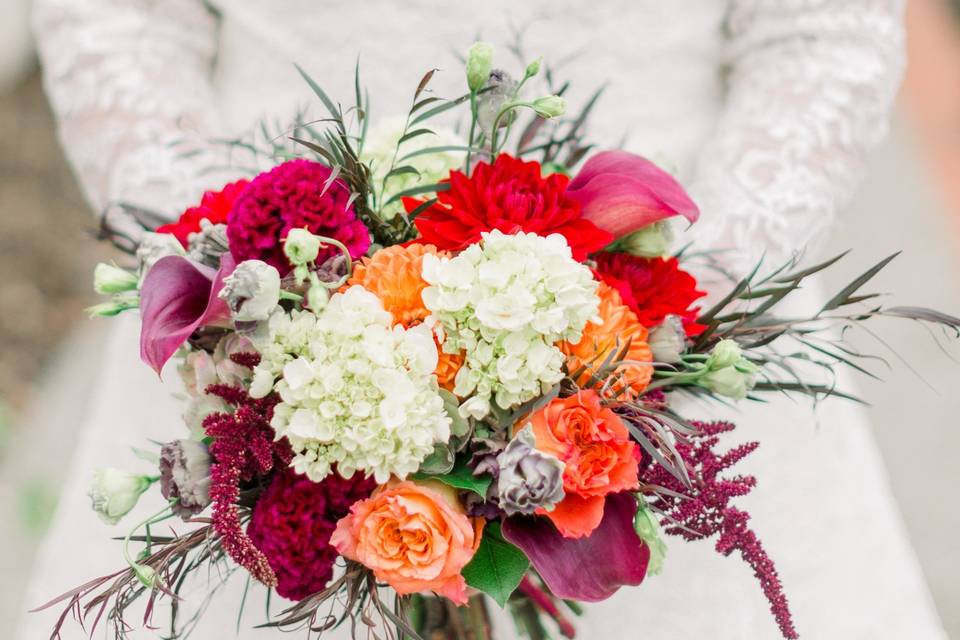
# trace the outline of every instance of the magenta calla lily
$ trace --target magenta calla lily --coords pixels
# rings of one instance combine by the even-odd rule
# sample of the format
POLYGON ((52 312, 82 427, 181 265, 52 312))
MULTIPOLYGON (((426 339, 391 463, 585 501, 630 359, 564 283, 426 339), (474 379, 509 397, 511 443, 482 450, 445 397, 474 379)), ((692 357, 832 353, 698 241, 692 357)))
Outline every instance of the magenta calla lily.
POLYGON ((645 158, 625 151, 608 151, 596 155, 589 160, 567 187, 567 193, 582 204, 583 218, 592 222, 598 227, 619 238, 661 220, 678 215, 682 216, 692 223, 699 217, 699 209, 679 183, 670 175, 645 158))
POLYGON ((633 521, 637 506, 633 496, 626 492, 611 495, 606 498, 603 517, 598 527, 588 536, 580 538, 564 538, 547 518, 520 516, 504 519, 501 532, 505 539, 521 549, 527 556, 552 593, 559 598, 595 602, 608 598, 623 585, 640 585, 646 574, 651 552, 635 532, 633 521))
POLYGON ((181 256, 168 256, 161 259, 150 268, 141 287, 141 330, 140 343, 141 359, 149 365, 159 374, 166 362, 197 328, 207 325, 222 323, 231 317, 226 303, 217 296, 223 285, 223 281, 237 266, 231 254, 227 253, 221 259, 221 264, 218 270, 181 256))

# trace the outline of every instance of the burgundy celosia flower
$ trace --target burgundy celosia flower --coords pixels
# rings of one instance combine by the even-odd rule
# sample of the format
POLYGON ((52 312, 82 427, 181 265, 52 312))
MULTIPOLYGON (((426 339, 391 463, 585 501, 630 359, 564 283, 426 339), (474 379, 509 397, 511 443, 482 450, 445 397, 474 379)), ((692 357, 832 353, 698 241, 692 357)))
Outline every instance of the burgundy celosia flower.
POLYGON ((254 544, 267 558, 277 577, 277 594, 293 600, 300 600, 323 589, 332 577, 334 563, 338 555, 337 550, 328 544, 338 520, 346 516, 352 504, 369 496, 377 483, 358 474, 348 481, 333 473, 318 484, 286 467, 276 473, 270 485, 260 497, 254 509, 247 531, 254 544))
MULTIPOLYGON (((506 234, 530 232, 545 236, 554 233, 562 234, 571 246, 575 259, 582 261, 586 256, 607 246, 613 239, 612 235, 581 217, 581 204, 566 194, 569 177, 562 174, 553 174, 542 178, 540 163, 526 162, 502 153, 492 165, 482 162, 478 163, 470 177, 459 171, 451 171, 448 189, 437 194, 437 203, 418 214, 414 222, 424 242, 445 250, 460 250, 480 240, 481 233, 497 229, 506 234)), ((420 200, 405 198, 404 205, 410 213, 423 204, 420 200)))
POLYGON ((698 335, 705 327, 695 322, 700 308, 692 307, 693 302, 706 294, 696 289, 698 283, 693 276, 679 268, 679 261, 675 258, 644 258, 622 253, 602 252, 596 256, 596 271, 605 282, 617 289, 625 303, 637 316, 642 325, 651 328, 661 323, 667 315, 677 315, 682 319, 687 335, 698 335))
POLYGON ((699 431, 687 441, 677 441, 676 446, 677 452, 686 464, 692 483, 692 488, 686 486, 660 464, 654 464, 641 476, 644 483, 672 490, 674 494, 660 493, 650 503, 652 507, 667 515, 663 523, 666 534, 680 536, 689 541, 705 539, 719 533, 715 548, 720 554, 729 555, 737 550, 753 570, 770 605, 771 610, 784 637, 790 639, 798 638, 786 598, 775 567, 754 532, 746 526, 750 515, 728 504, 732 499, 748 494, 757 483, 753 476, 737 476, 721 479, 721 474, 757 448, 757 442, 746 443, 722 454, 715 451, 719 441, 719 435, 733 430, 735 425, 728 422, 694 422, 690 423, 699 431))
MULTIPOLYGON (((369 231, 357 217, 353 206, 349 204, 350 190, 346 183, 338 178, 330 181, 331 169, 325 165, 304 159, 289 160, 254 178, 234 204, 227 221, 227 234, 231 251, 238 261, 253 259, 262 260, 285 272, 291 268, 283 252, 282 241, 292 228, 306 228, 314 234, 335 238, 348 247, 352 257, 357 258, 365 253, 370 243, 369 231)), ((327 247, 321 250, 316 262, 320 265, 329 257, 337 253, 335 248, 327 247)))
POLYGON ((234 408, 233 413, 221 412, 211 414, 204 419, 203 424, 206 433, 212 440, 208 450, 213 460, 210 471, 210 497, 213 504, 212 515, 213 527, 225 552, 263 584, 273 587, 277 586, 277 578, 264 554, 256 548, 243 529, 237 504, 241 484, 267 474, 276 466, 285 468, 293 457, 287 440, 274 441, 274 432, 269 423, 279 397, 273 394, 261 399, 253 399, 242 388, 228 385, 210 385, 205 392, 223 399, 234 408))
POLYGON ((188 247, 188 240, 191 233, 200 232, 202 220, 207 220, 214 224, 223 224, 227 222, 228 215, 236 200, 246 187, 250 181, 243 179, 226 185, 219 191, 208 191, 204 193, 201 202, 198 206, 189 208, 182 214, 176 222, 160 226, 155 230, 159 233, 169 233, 175 236, 185 248, 188 247))

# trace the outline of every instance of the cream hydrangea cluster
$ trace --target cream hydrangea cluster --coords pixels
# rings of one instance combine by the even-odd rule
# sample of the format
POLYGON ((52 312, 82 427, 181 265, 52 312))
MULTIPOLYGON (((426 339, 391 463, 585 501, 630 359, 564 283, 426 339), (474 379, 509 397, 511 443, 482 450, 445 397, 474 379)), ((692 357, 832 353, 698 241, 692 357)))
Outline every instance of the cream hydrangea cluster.
POLYGON ((424 325, 408 329, 393 325, 392 318, 375 295, 359 285, 332 296, 327 306, 318 315, 305 311, 277 312, 271 317, 263 334, 254 339, 262 360, 256 369, 250 394, 261 397, 275 389, 282 401, 275 408, 272 424, 278 438, 286 436, 296 454, 290 466, 317 482, 329 475, 334 465, 341 476, 348 478, 358 471, 374 476, 378 483, 385 483, 393 474, 402 478, 418 469, 424 458, 434 450, 434 443, 449 440, 451 420, 446 412, 433 374, 439 357, 430 329, 424 325))
MULTIPOLYGON (((463 165, 465 155, 463 151, 449 150, 419 154, 401 161, 393 162, 407 155, 429 148, 466 146, 464 140, 448 129, 434 129, 432 133, 417 136, 404 141, 398 153, 398 146, 404 133, 405 117, 390 117, 382 120, 367 133, 360 159, 371 167, 371 182, 378 191, 383 187, 381 200, 385 203, 396 194, 416 186, 433 184, 448 177, 450 171, 463 165), (406 172, 394 174, 387 178, 393 164, 413 167, 418 173, 406 172)), ((390 219, 403 211, 403 204, 398 200, 382 207, 380 214, 384 219, 390 219)))
POLYGON ((506 234, 496 230, 483 234, 481 242, 470 246, 454 258, 424 256, 423 278, 430 285, 422 293, 423 300, 443 340, 443 349, 451 353, 465 352, 465 362, 457 374, 454 392, 461 397, 471 397, 461 405, 461 413, 477 418, 485 417, 491 410, 491 398, 501 408, 507 409, 539 396, 561 380, 564 356, 555 345, 559 341, 579 342, 587 321, 599 322, 597 284, 588 268, 573 259, 571 250, 564 237, 557 234, 544 237, 531 233, 506 234))

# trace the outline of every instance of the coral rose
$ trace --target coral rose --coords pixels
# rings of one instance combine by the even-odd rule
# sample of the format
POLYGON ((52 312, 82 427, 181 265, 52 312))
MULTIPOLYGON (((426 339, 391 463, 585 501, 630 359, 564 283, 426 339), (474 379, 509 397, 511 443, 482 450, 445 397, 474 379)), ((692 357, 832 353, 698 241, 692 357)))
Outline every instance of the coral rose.
POLYGON ((430 590, 459 604, 467 603, 466 584, 460 572, 473 557, 480 542, 484 519, 467 517, 452 488, 435 481, 416 482, 393 480, 380 488, 368 499, 353 504, 349 515, 339 521, 330 541, 342 555, 371 569, 377 578, 387 583, 402 595, 430 590))
MULTIPOLYGON (((381 249, 355 266, 353 272, 344 289, 354 285, 360 285, 372 292, 381 300, 386 311, 391 313, 395 322, 409 328, 423 322, 430 313, 425 307, 421 296, 423 289, 428 286, 422 275, 423 258, 426 254, 446 256, 431 244, 412 244, 407 246, 395 245, 381 249)), ((448 390, 453 390, 455 376, 463 363, 463 357, 458 354, 449 354, 442 351, 442 346, 438 344, 439 361, 436 373, 439 385, 448 390)))
POLYGON ((589 386, 593 377, 606 376, 609 395, 621 395, 633 399, 648 386, 653 373, 653 354, 647 342, 648 331, 638 320, 636 315, 626 306, 617 290, 601 281, 597 290, 600 301, 598 314, 602 320, 602 324, 587 323, 580 341, 575 344, 564 342, 558 345, 567 358, 567 369, 572 374, 582 369, 576 380, 582 386, 589 386), (629 344, 627 351, 622 357, 623 363, 617 366, 613 372, 600 371, 609 356, 623 350, 629 344))
POLYGON ((540 514, 548 517, 564 537, 577 538, 590 534, 602 521, 605 499, 608 494, 637 489, 640 451, 620 417, 610 409, 602 405, 600 396, 592 390, 584 390, 572 396, 554 399, 530 418, 537 449, 555 456, 564 463, 563 481, 566 496, 552 511, 538 510, 540 514))

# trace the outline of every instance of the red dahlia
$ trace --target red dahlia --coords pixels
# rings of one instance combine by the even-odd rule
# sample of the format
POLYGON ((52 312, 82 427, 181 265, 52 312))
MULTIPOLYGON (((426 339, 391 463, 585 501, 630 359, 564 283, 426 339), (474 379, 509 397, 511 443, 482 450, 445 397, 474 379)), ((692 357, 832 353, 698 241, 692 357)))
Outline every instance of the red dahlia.
POLYGON ((201 220, 208 220, 214 224, 225 224, 229 213, 236 200, 248 184, 248 180, 242 179, 224 186, 220 191, 209 191, 205 192, 199 205, 186 210, 176 222, 160 226, 156 231, 160 233, 168 233, 174 235, 186 249, 188 245, 189 234, 201 231, 201 220))
POLYGON ((349 481, 333 473, 318 484, 286 467, 277 473, 269 486, 256 503, 247 531, 254 544, 267 558, 277 577, 276 591, 282 596, 292 600, 300 600, 325 588, 332 576, 334 563, 339 554, 329 541, 338 521, 347 515, 352 504, 368 497, 375 486, 375 482, 356 473, 349 481))
MULTIPOLYGON (((554 233, 562 234, 571 246, 575 259, 583 261, 588 254, 601 250, 612 241, 612 236, 581 217, 581 204, 566 194, 569 178, 561 173, 542 177, 540 164, 534 161, 526 162, 502 153, 492 165, 482 162, 477 164, 471 176, 458 171, 451 171, 448 190, 437 193, 438 202, 420 213, 414 221, 423 241, 444 250, 461 250, 481 239, 481 233, 495 229, 507 234, 530 232, 545 236, 554 233)), ((424 202, 406 197, 403 201, 408 212, 412 212, 424 202)))
POLYGON ((667 315, 677 315, 682 319, 687 335, 698 335, 705 326, 695 323, 700 307, 692 307, 693 302, 706 294, 698 289, 695 277, 680 269, 677 258, 644 258, 622 253, 603 253, 596 255, 596 270, 602 280, 617 289, 625 303, 637 316, 642 325, 651 328, 661 323, 667 315))

